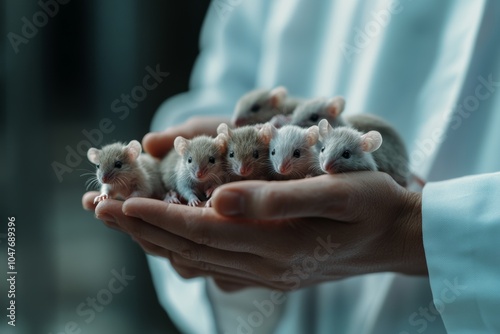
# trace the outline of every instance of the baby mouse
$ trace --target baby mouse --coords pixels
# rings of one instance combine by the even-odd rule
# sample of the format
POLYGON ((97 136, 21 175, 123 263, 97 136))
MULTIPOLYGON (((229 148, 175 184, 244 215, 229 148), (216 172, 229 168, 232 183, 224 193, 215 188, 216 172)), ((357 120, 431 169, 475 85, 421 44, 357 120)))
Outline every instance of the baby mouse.
POLYGON ((162 185, 159 169, 159 162, 148 154, 141 154, 142 148, 140 143, 133 139, 127 146, 122 143, 116 143, 104 146, 101 150, 94 148, 90 148, 87 153, 89 161, 97 165, 96 180, 101 186, 100 195, 94 198, 94 204, 109 198, 120 198, 127 199, 131 197, 150 197, 160 199, 164 196, 164 189, 162 185))
POLYGON ((290 124, 302 127, 309 127, 313 125, 317 125, 320 120, 325 119, 334 127, 348 125, 348 123, 341 115, 345 108, 345 98, 338 96, 330 99, 322 98, 318 98, 306 101, 297 106, 292 115, 290 124))
POLYGON ((270 142, 269 147, 271 164, 276 175, 272 179, 282 180, 297 179, 323 174, 318 167, 318 155, 315 148, 316 143, 318 142, 319 134, 318 126, 314 125, 306 129, 292 125, 286 125, 279 129, 269 123, 265 123, 262 130, 270 142))
POLYGON ((402 158, 397 149, 395 150, 390 136, 383 141, 381 133, 373 130, 363 134, 363 133, 353 128, 344 126, 333 128, 325 118, 318 124, 320 139, 324 146, 320 149, 319 160, 319 166, 325 172, 330 174, 354 171, 368 170, 385 172, 392 176, 396 182, 405 187, 408 179, 408 170, 407 166, 402 168, 398 165, 402 158))
POLYGON ((278 114, 291 114, 293 111, 302 101, 298 99, 286 96, 288 93, 286 87, 280 86, 270 90, 266 89, 257 89, 249 92, 242 96, 236 104, 231 122, 236 127, 255 124, 264 123, 268 121, 274 116, 278 114))
POLYGON ((267 179, 270 171, 269 154, 269 138, 262 129, 258 130, 255 126, 245 126, 231 130, 227 124, 221 123, 217 129, 217 134, 224 134, 227 138, 227 168, 228 172, 243 179, 267 179))
MULTIPOLYGON (((169 191, 164 200, 171 203, 180 203, 177 194, 179 194, 188 201, 188 205, 192 206, 196 206, 203 200, 207 200, 211 195, 215 188, 224 183, 229 182, 225 168, 225 155, 227 148, 227 139, 224 134, 220 134, 215 138, 204 136, 198 136, 190 140, 183 137, 179 136, 174 140, 174 150, 169 153, 162 161, 160 165, 160 169, 162 173, 162 179, 167 190, 169 191)), ((210 200, 208 200, 205 206, 210 206, 210 200)))

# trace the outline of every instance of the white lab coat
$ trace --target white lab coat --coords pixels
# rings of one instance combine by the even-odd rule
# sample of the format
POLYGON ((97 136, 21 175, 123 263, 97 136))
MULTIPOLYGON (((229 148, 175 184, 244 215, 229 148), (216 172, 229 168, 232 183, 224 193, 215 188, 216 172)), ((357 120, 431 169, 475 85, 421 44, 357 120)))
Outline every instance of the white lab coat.
POLYGON ((237 99, 245 92, 256 87, 287 86, 291 95, 306 97, 343 95, 347 99, 346 114, 365 112, 377 114, 393 123, 403 136, 410 153, 412 171, 428 181, 423 191, 423 234, 429 277, 413 277, 390 273, 375 274, 322 284, 287 294, 284 304, 273 303, 273 312, 254 306, 270 299, 270 290, 256 289, 226 295, 205 279, 183 280, 172 269, 166 259, 148 257, 160 301, 180 328, 188 333, 353 333, 500 333, 500 172, 500 2, 493 0, 403 0, 399 1, 327 0, 215 0, 208 13, 201 35, 201 52, 193 71, 190 92, 169 99, 161 106, 153 122, 152 130, 160 130, 196 114, 230 114, 237 99))

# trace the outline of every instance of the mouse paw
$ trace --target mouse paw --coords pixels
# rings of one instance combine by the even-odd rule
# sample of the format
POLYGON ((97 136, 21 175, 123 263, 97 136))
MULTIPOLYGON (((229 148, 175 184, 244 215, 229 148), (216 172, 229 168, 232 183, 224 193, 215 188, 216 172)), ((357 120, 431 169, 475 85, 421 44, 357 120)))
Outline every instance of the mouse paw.
POLYGON ((213 192, 217 187, 218 186, 213 186, 211 187, 205 191, 205 194, 207 198, 211 197, 211 196, 213 192))
POLYGON ((193 198, 195 199, 192 199, 188 201, 188 205, 194 207, 198 206, 201 202, 198 198, 193 198))
POLYGON ((207 200, 207 201, 205 205, 205 207, 212 207, 211 199, 207 200))
POLYGON ((181 204, 181 203, 176 192, 174 191, 169 191, 166 195, 163 201, 167 203, 170 203, 181 204))
POLYGON ((104 193, 100 195, 95 197, 94 201, 93 203, 95 204, 105 200, 109 198, 108 194, 104 193))

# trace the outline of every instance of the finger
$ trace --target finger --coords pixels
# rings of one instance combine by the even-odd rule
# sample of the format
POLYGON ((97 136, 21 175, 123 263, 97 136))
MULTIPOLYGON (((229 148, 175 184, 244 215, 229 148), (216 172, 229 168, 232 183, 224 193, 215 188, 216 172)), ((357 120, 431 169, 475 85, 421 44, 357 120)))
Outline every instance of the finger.
POLYGON ((168 258, 171 264, 181 277, 188 279, 199 277, 205 277, 210 276, 226 282, 230 282, 234 285, 250 287, 248 286, 264 286, 274 288, 274 284, 265 281, 252 275, 244 274, 238 271, 216 265, 212 265, 201 262, 196 262, 184 259, 159 246, 142 239, 136 239, 145 252, 157 256, 168 258))
POLYGON ((245 285, 224 280, 218 279, 214 279, 215 284, 222 290, 225 292, 229 292, 229 293, 243 290, 244 289, 250 287, 250 286, 245 285))
POLYGON ((212 206, 219 213, 226 216, 247 217, 255 219, 283 219, 305 217, 317 217, 339 219, 339 214, 343 212, 349 200, 350 188, 345 178, 334 175, 323 175, 321 176, 298 180, 272 182, 258 181, 249 181, 229 183, 216 189, 212 198, 212 206))
POLYGON ((191 241, 197 244, 223 250, 242 252, 264 256, 275 251, 277 244, 284 240, 282 233, 283 226, 279 224, 263 224, 245 220, 239 220, 218 215, 212 208, 199 208, 173 204, 168 204, 162 201, 140 198, 133 198, 126 201, 123 206, 123 211, 125 215, 138 218, 161 229, 191 241), (261 241, 256 244, 254 240, 261 241))
POLYGON ((109 221, 117 222, 119 218, 123 217, 122 207, 124 202, 122 201, 110 199, 106 199, 106 200, 99 202, 95 209, 95 213, 97 218, 102 220, 109 221))
POLYGON ((174 140, 179 134, 173 130, 169 129, 162 132, 152 132, 145 135, 142 141, 144 150, 153 156, 159 158, 163 157, 172 149, 174 140))
POLYGON ((90 192, 85 193, 82 198, 82 205, 84 209, 90 211, 94 211, 97 204, 94 204, 94 201, 95 197, 99 195, 99 193, 94 191, 90 191, 90 192))
POLYGON ((109 228, 122 232, 127 233, 127 231, 126 231, 115 222, 112 220, 103 220, 103 223, 109 228))
POLYGON ((266 272, 272 270, 263 258, 253 254, 223 250, 196 243, 192 241, 166 231, 158 227, 139 220, 138 218, 123 216, 119 222, 120 226, 127 231, 137 239, 143 240, 163 248, 181 257, 194 263, 203 263, 230 268, 243 272, 247 275, 259 272, 266 272))
MULTIPOLYGON (((264 274, 264 272, 258 273, 250 273, 242 271, 241 270, 201 261, 194 261, 182 257, 177 254, 172 253, 171 263, 187 268, 191 268, 197 271, 213 274, 225 275, 225 277, 230 278, 235 281, 251 283, 252 285, 261 286, 265 285, 272 286, 276 280, 267 278, 268 274, 264 274)), ((266 270, 265 272, 270 272, 266 270)))

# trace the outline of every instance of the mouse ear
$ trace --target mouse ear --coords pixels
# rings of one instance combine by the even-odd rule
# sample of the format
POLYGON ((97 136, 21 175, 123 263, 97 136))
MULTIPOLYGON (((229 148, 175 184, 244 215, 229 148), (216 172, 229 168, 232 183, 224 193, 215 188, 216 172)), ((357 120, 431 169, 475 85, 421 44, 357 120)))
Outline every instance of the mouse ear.
POLYGON ((373 152, 380 148, 380 147, 382 143, 382 137, 380 133, 376 131, 371 131, 361 136, 361 148, 364 152, 369 153, 373 152))
POLYGON ((336 117, 340 115, 343 111, 345 107, 345 100, 342 96, 338 96, 329 100, 327 104, 326 109, 327 113, 333 117, 336 117))
POLYGON ((189 145, 189 140, 181 136, 179 136, 175 138, 174 143, 174 148, 177 153, 181 155, 183 155, 187 149, 189 145))
POLYGON ((319 131, 320 140, 325 140, 328 136, 328 135, 333 129, 329 123, 326 119, 322 119, 319 123, 318 125, 319 131))
POLYGON ((227 137, 224 133, 220 133, 215 139, 215 143, 220 151, 223 153, 225 153, 227 146, 227 137))
POLYGON ((131 161, 135 161, 139 156, 141 154, 142 150, 141 144, 136 140, 132 140, 125 148, 127 154, 131 160, 131 161))
POLYGON ((262 141, 267 145, 269 144, 273 137, 275 137, 277 133, 278 129, 275 127, 270 123, 265 123, 259 131, 259 136, 262 141))
POLYGON ((87 158, 88 156, 89 161, 96 165, 100 163, 100 159, 99 158, 101 151, 101 150, 94 148, 90 148, 87 153, 87 158))
POLYGON ((319 136, 319 127, 315 125, 310 127, 306 130, 306 139, 309 146, 313 146, 314 145, 318 142, 319 136))
POLYGON ((271 106, 274 108, 277 108, 281 106, 288 93, 286 88, 283 86, 278 86, 270 91, 270 98, 269 96, 271 106))
POLYGON ((217 130, 217 134, 223 134, 227 136, 229 138, 231 138, 232 134, 232 132, 231 130, 226 123, 222 123, 218 126, 217 130))

